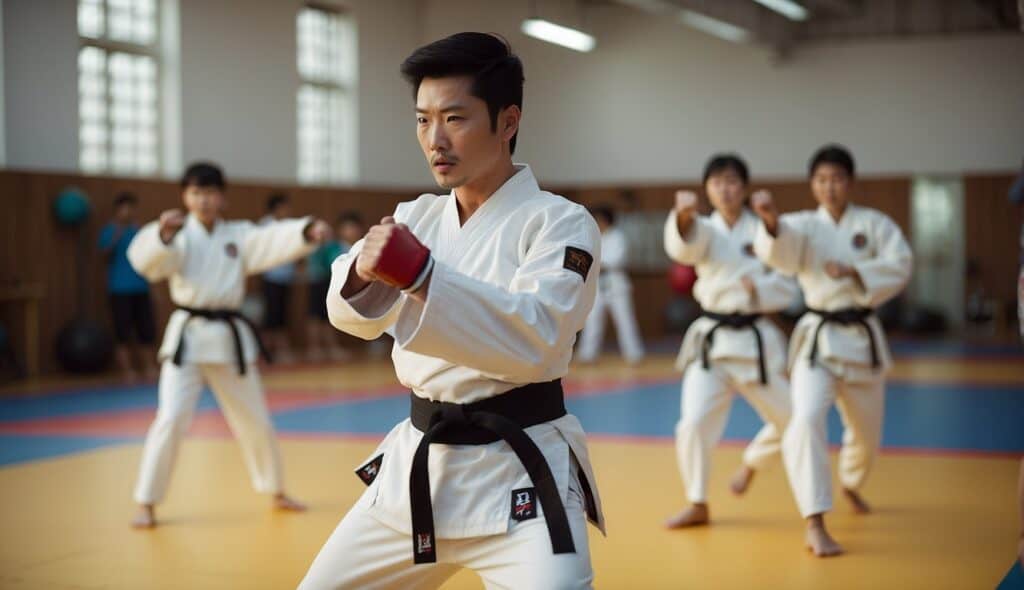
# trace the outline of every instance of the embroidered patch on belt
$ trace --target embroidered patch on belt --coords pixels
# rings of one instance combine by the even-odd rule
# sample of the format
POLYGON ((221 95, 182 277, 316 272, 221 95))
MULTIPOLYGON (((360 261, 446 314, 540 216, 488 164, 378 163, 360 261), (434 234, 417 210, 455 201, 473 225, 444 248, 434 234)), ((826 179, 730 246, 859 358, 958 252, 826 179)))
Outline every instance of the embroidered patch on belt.
POLYGON ((416 537, 415 553, 418 555, 428 554, 433 552, 433 536, 429 533, 418 533, 416 537))
POLYGON ((535 488, 525 488, 513 490, 511 496, 511 520, 523 521, 535 518, 537 517, 535 488))
POLYGON ((566 247, 563 265, 564 268, 580 274, 585 281, 593 262, 593 258, 591 254, 581 249, 570 246, 566 247))
POLYGON ((225 245, 225 251, 227 255, 231 258, 236 258, 238 254, 238 249, 235 243, 230 242, 225 245))
POLYGON ((750 241, 744 244, 742 249, 744 254, 750 257, 754 257, 755 253, 753 245, 750 241))
POLYGON ((863 249, 867 244, 867 236, 863 233, 858 233, 853 236, 852 245, 857 249, 863 249))
POLYGON ((383 454, 381 454, 362 466, 355 471, 356 475, 362 480, 365 485, 370 486, 378 475, 382 464, 383 454))

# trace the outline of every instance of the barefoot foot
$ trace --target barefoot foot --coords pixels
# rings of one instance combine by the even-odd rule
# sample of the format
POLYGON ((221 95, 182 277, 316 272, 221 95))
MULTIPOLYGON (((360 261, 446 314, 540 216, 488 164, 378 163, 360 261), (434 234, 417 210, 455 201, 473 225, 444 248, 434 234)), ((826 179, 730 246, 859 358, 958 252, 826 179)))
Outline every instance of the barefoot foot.
POLYGON ((306 510, 306 506, 302 503, 294 499, 283 493, 281 493, 274 496, 273 503, 275 509, 288 511, 301 512, 306 510))
POLYGON ((683 528, 704 525, 708 524, 710 520, 709 510, 706 503, 695 503, 681 511, 681 512, 667 520, 665 523, 666 528, 673 529, 683 528))
POLYGON ((154 509, 152 505, 140 505, 138 512, 131 522, 131 527, 139 529, 147 529, 154 528, 156 524, 154 509))
POLYGON ((734 495, 741 496, 746 492, 753 479, 755 474, 755 470, 744 464, 733 476, 730 482, 730 489, 734 495))
POLYGON ((839 555, 843 553, 843 549, 831 536, 826 529, 822 515, 818 514, 808 519, 808 525, 805 538, 808 549, 817 557, 827 557, 839 555))
POLYGON ((871 507, 857 491, 844 488, 843 493, 850 503, 855 513, 860 514, 867 514, 871 512, 871 507))

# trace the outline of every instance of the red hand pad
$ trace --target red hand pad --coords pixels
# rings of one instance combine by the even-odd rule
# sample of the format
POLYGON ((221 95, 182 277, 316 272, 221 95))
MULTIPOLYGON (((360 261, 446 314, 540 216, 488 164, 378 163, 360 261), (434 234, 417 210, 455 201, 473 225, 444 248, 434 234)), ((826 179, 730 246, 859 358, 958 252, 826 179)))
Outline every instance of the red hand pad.
POLYGON ((406 288, 413 284, 429 258, 430 250, 418 241, 410 230, 403 228, 399 228, 392 233, 388 242, 384 247, 379 258, 374 272, 388 283, 406 288))

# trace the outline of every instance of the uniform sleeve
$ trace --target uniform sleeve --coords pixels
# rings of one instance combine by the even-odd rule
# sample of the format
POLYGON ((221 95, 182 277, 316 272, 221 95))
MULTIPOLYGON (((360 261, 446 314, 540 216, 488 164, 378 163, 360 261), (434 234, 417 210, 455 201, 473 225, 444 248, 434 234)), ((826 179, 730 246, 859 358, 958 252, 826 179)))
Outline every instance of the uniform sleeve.
POLYGON ((158 223, 154 221, 143 227, 134 237, 127 250, 127 256, 130 263, 137 273, 152 282, 163 280, 178 271, 184 259, 185 249, 184 236, 179 232, 168 245, 160 239, 158 223))
POLYGON ((354 264, 363 244, 361 239, 346 253, 338 257, 331 265, 331 278, 326 301, 329 322, 336 328, 351 335, 367 340, 372 340, 381 336, 397 319, 401 300, 405 297, 399 290, 381 282, 373 282, 355 295, 345 298, 341 294, 354 264))
POLYGON ((768 232, 763 222, 759 222, 754 242, 754 249, 757 256, 766 264, 787 275, 795 275, 801 271, 804 265, 804 256, 807 240, 806 231, 807 217, 801 213, 782 214, 778 222, 777 235, 773 237, 768 232))
POLYGON ((779 272, 770 271, 752 277, 757 294, 758 310, 762 313, 774 313, 788 308, 797 297, 799 290, 796 280, 779 272))
POLYGON ((605 270, 624 270, 626 266, 628 257, 628 242, 624 233, 618 230, 607 230, 614 233, 602 239, 601 268, 605 270))
POLYGON ((270 222, 263 225, 256 225, 247 222, 242 241, 242 255, 246 274, 259 274, 271 268, 299 259, 313 251, 317 245, 306 241, 303 232, 312 219, 306 218, 292 219, 270 222))
POLYGON ((667 218, 664 229, 664 241, 665 251, 672 260, 681 264, 692 266, 700 262, 706 257, 711 239, 711 232, 706 225, 706 220, 699 216, 695 216, 685 236, 679 234, 676 214, 672 211, 667 218))
POLYGON ((906 286, 911 276, 913 261, 913 254, 899 227, 888 216, 880 215, 874 225, 877 246, 875 256, 866 260, 855 262, 853 265, 860 277, 864 289, 862 305, 873 307, 879 306, 900 293, 906 286))
POLYGON ((593 305, 600 261, 600 234, 595 222, 583 208, 575 207, 565 212, 545 212, 546 218, 508 287, 498 286, 469 277, 441 262, 435 262, 426 303, 409 298, 402 307, 395 329, 396 343, 405 350, 439 358, 512 382, 534 382, 546 376, 552 359, 559 358, 569 350, 593 305))
MULTIPOLYGON (((400 290, 381 282, 373 282, 361 291, 345 299, 341 294, 363 245, 362 238, 349 248, 341 247, 344 252, 331 263, 331 278, 326 301, 329 322, 338 330, 366 340, 372 340, 378 338, 396 322, 401 304, 405 297, 400 290)), ((396 222, 405 223, 409 221, 410 210, 413 203, 399 203, 394 213, 396 222)))

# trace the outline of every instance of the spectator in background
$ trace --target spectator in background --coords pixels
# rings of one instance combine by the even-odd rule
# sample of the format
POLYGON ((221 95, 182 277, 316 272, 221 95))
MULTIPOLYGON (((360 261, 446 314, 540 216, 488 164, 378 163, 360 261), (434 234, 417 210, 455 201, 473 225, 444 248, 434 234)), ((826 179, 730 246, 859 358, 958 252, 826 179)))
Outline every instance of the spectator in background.
MULTIPOLYGON (((273 268, 262 274, 263 291, 265 303, 264 329, 263 334, 275 361, 282 364, 287 364, 294 361, 288 333, 288 314, 291 291, 295 276, 296 266, 293 261, 273 268)), ((281 193, 276 193, 269 196, 267 203, 267 214, 259 220, 260 226, 286 219, 291 215, 289 197, 281 193)))
POLYGON ((360 215, 352 210, 341 214, 336 220, 333 239, 326 242, 306 260, 306 271, 309 282, 309 300, 307 328, 308 360, 315 362, 327 359, 338 361, 347 359, 349 355, 338 343, 336 329, 331 326, 328 320, 326 300, 331 274, 331 265, 337 257, 348 252, 354 243, 363 237, 366 227, 360 215))
POLYGON ((107 287, 116 342, 115 356, 119 368, 126 382, 136 381, 140 374, 137 365, 146 379, 154 379, 157 374, 154 349, 155 327, 148 282, 134 271, 125 254, 138 229, 135 217, 138 200, 132 193, 121 193, 115 198, 113 206, 113 219, 101 228, 98 242, 107 264, 107 287), (138 357, 134 364, 132 356, 138 357))

